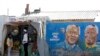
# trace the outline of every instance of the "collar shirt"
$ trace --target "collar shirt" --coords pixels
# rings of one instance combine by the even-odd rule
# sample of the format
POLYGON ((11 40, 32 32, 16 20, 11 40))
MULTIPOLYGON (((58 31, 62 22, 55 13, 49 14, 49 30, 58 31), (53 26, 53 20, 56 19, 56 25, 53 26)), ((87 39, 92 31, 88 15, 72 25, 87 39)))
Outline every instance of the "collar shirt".
POLYGON ((23 37, 23 44, 28 43, 28 33, 25 33, 23 37))

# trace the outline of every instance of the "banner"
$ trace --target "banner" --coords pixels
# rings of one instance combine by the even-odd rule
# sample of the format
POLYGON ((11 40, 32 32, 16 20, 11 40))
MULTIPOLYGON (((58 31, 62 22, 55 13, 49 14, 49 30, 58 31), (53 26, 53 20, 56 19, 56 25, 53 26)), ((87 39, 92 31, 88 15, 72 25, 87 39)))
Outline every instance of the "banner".
POLYGON ((46 41, 48 45, 49 51, 50 56, 100 56, 100 22, 47 22, 46 25, 46 41))

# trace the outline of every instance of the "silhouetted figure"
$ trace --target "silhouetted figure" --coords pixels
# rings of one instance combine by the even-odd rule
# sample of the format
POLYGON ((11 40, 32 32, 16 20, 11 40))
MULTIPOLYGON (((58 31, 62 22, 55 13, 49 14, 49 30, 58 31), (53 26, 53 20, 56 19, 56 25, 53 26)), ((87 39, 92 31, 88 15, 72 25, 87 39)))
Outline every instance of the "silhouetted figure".
POLYGON ((25 56, 28 56, 28 33, 26 29, 24 29, 23 39, 22 42, 24 46, 24 48, 25 56))

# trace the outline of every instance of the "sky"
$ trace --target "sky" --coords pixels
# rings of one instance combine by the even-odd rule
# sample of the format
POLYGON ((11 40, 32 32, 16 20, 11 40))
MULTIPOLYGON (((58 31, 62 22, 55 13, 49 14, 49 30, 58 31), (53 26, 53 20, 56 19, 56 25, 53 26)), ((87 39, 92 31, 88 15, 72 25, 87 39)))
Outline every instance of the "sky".
POLYGON ((100 10, 100 1, 98 0, 0 0, 0 15, 7 15, 7 14, 11 15, 20 16, 24 13, 26 5, 26 4, 30 4, 29 9, 30 7, 30 11, 34 11, 34 9, 42 8, 41 9, 41 11, 83 11, 96 10, 100 10), (9 14, 8 12, 9 10, 9 14))

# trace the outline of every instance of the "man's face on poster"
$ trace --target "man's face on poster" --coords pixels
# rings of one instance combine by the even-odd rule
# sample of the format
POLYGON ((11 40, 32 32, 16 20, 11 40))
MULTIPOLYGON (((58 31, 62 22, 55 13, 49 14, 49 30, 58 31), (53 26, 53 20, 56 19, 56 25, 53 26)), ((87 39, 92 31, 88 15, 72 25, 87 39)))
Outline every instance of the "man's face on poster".
POLYGON ((67 35, 66 38, 68 43, 72 45, 74 44, 78 41, 79 35, 79 28, 77 26, 73 25, 71 25, 67 31, 66 34, 67 35))
POLYGON ((96 41, 97 34, 96 29, 97 28, 93 27, 91 28, 87 28, 87 30, 85 34, 85 38, 86 44, 91 45, 93 45, 96 41))

